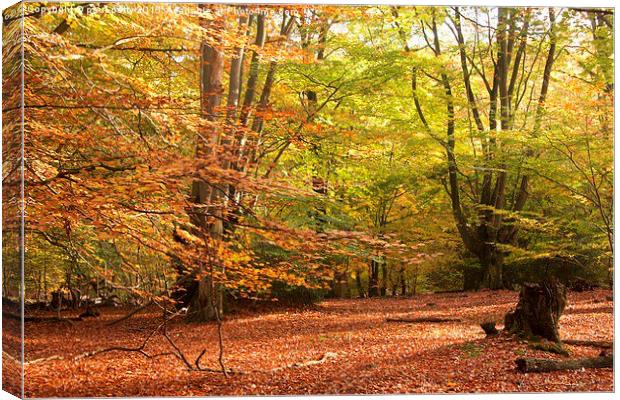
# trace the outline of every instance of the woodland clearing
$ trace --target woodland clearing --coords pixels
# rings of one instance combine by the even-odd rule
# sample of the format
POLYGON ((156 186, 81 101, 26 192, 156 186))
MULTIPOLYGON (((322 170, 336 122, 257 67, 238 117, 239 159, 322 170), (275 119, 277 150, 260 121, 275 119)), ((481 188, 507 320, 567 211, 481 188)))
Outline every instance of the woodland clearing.
MULTIPOLYGON (((481 291, 466 293, 428 294, 405 298, 327 300, 304 310, 289 308, 247 311, 227 316, 223 324, 226 368, 247 372, 224 377, 221 373, 190 371, 176 358, 171 356, 149 359, 137 353, 112 352, 72 361, 72 356, 114 345, 126 346, 139 345, 157 320, 157 310, 148 310, 110 328, 105 324, 127 313, 127 308, 105 308, 100 318, 69 324, 54 322, 26 324, 26 362, 57 355, 64 358, 26 365, 26 397, 72 396, 262 395, 347 393, 352 394, 387 393, 613 391, 613 372, 610 368, 523 374, 515 369, 515 358, 524 355, 541 358, 563 358, 561 356, 537 350, 504 334, 487 339, 478 325, 485 320, 500 320, 515 304, 517 293, 509 291, 481 291), (458 316, 463 322, 408 324, 385 323, 386 317, 412 316, 458 316), (326 354, 334 355, 321 364, 297 367, 292 364, 321 359, 326 354)), ((568 306, 559 323, 563 339, 612 340, 613 303, 607 300, 608 289, 581 293, 570 293, 568 306)), ((180 321, 169 324, 168 332, 180 349, 192 360, 206 348, 202 364, 217 369, 217 348, 216 323, 188 323, 180 321)), ((601 350, 582 346, 566 346, 572 357, 595 357, 601 350)), ((167 352, 171 349, 162 337, 156 336, 146 348, 149 353, 167 352)))

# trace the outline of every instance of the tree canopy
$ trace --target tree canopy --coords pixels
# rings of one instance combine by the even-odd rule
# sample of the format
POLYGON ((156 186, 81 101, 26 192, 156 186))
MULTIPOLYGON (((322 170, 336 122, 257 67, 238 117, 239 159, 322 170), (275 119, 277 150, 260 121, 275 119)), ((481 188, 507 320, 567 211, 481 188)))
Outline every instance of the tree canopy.
MULTIPOLYGON (((600 283, 610 283, 613 251, 613 14, 601 9, 463 7, 175 5, 27 3, 23 20, 26 283, 27 298, 40 300, 56 289, 116 293, 124 299, 172 299, 195 310, 201 320, 216 315, 225 292, 232 297, 285 298, 287 294, 378 295, 461 288, 510 287, 521 282, 524 267, 533 275, 555 264, 600 283)), ((9 15, 5 12, 5 59, 19 53, 19 23, 9 15)), ((17 194, 20 157, 4 156, 5 193, 17 194)), ((16 268, 4 269, 4 296, 15 296, 18 285, 16 268)), ((16 126, 4 123, 4 149, 16 151, 11 142, 16 126)), ((18 220, 5 219, 5 240, 16 237, 18 220)), ((4 117, 14 115, 21 105, 5 100, 4 117)), ((15 248, 5 245, 5 260, 16 259, 15 248)), ((16 70, 4 74, 5 83, 16 79, 16 70)), ((5 216, 16 205, 5 199, 5 216)), ((5 84, 5 99, 13 95, 5 84)))

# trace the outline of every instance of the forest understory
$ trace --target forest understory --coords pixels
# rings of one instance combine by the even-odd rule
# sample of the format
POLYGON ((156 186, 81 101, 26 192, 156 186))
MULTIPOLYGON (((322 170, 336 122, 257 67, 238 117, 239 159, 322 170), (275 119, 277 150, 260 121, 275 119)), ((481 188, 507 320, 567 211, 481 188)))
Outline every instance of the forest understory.
POLYGON ((19 4, 3 13, 3 130, 2 267, 4 389, 19 395, 21 339, 25 338, 25 397, 143 396, 612 391, 612 355, 614 263, 614 10, 610 8, 456 6, 189 4, 161 7, 97 2, 30 10, 31 4, 19 4), (603 347, 573 346, 565 340, 606 341, 603 347))
MULTIPOLYGON (((516 369, 515 359, 521 356, 562 359, 562 356, 534 349, 506 333, 487 339, 478 324, 490 320, 502 321, 504 314, 513 308, 518 294, 512 291, 481 291, 459 293, 429 294, 399 298, 326 300, 304 310, 283 307, 241 312, 227 316, 223 324, 224 358, 226 368, 241 372, 224 377, 220 372, 189 371, 178 358, 170 355, 150 359, 138 353, 116 351, 73 360, 80 354, 113 346, 138 347, 161 319, 157 309, 149 309, 113 326, 107 324, 127 314, 130 308, 104 308, 99 318, 72 323, 34 322, 26 324, 26 377, 25 396, 32 397, 238 395, 351 394, 396 393, 613 391, 613 370, 609 368, 523 374, 516 369), (388 323, 385 318, 428 317, 457 317, 461 322, 435 323, 388 323), (49 359, 56 355, 63 359, 49 359)), ((570 293, 567 307, 559 322, 562 339, 572 339, 609 341, 613 332, 613 304, 608 298, 610 290, 570 293)), ((217 327, 215 323, 187 323, 180 320, 169 324, 167 333, 188 359, 193 360, 206 348, 201 365, 218 370, 217 327)), ((162 335, 155 335, 144 349, 149 354, 171 352, 171 347, 162 335)), ((598 348, 564 345, 572 357, 595 357, 601 352, 598 348)), ((6 365, 12 361, 3 356, 6 365)))

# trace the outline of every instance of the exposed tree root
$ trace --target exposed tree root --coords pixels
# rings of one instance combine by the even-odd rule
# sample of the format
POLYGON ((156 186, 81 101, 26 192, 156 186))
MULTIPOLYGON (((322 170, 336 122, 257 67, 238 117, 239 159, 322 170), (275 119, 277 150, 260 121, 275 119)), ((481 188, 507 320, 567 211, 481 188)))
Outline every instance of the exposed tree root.
POLYGON ((586 346, 600 348, 608 349, 609 348, 613 348, 613 342, 611 341, 599 341, 581 340, 577 340, 567 339, 562 341, 564 344, 576 346, 586 346))

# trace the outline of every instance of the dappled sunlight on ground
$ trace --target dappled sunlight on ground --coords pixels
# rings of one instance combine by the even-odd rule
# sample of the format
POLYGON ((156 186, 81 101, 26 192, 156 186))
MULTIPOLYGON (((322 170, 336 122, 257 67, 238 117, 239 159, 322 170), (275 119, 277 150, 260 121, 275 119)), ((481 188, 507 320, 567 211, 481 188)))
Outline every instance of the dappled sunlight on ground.
MULTIPOLYGON (((227 317, 224 325, 225 359, 227 367, 249 373, 225 378, 218 373, 188 371, 178 359, 172 356, 150 359, 136 353, 112 352, 75 361, 69 358, 81 353, 114 345, 138 346, 157 324, 157 314, 154 310, 140 314, 114 327, 107 327, 106 323, 125 314, 129 309, 106 309, 100 319, 66 324, 49 322, 28 324, 26 331, 26 360, 60 355, 66 358, 26 365, 26 395, 32 397, 67 396, 209 395, 339 393, 485 392, 508 391, 609 391, 613 389, 613 374, 611 369, 578 370, 539 374, 522 374, 516 371, 514 361, 518 356, 561 357, 529 348, 526 344, 504 335, 487 340, 478 324, 487 320, 495 320, 501 325, 504 313, 514 307, 518 293, 506 291, 474 293, 448 293, 404 298, 328 300, 305 310, 283 309, 261 314, 244 313, 227 317), (459 318, 462 322, 407 324, 385 322, 386 317, 418 317, 422 316, 447 316, 459 318), (335 353, 335 357, 317 365, 285 368, 275 372, 270 369, 319 359, 327 353, 335 353)), ((610 291, 598 291, 570 294, 568 308, 560 321, 563 338, 611 340, 613 335, 613 304, 605 299, 610 291)), ((191 361, 205 349, 202 366, 218 369, 216 325, 212 324, 186 324, 180 321, 170 325, 169 334, 191 361)), ((144 349, 151 354, 171 351, 160 334, 144 349)), ((567 346, 573 357, 596 356, 600 350, 586 347, 567 346)))

